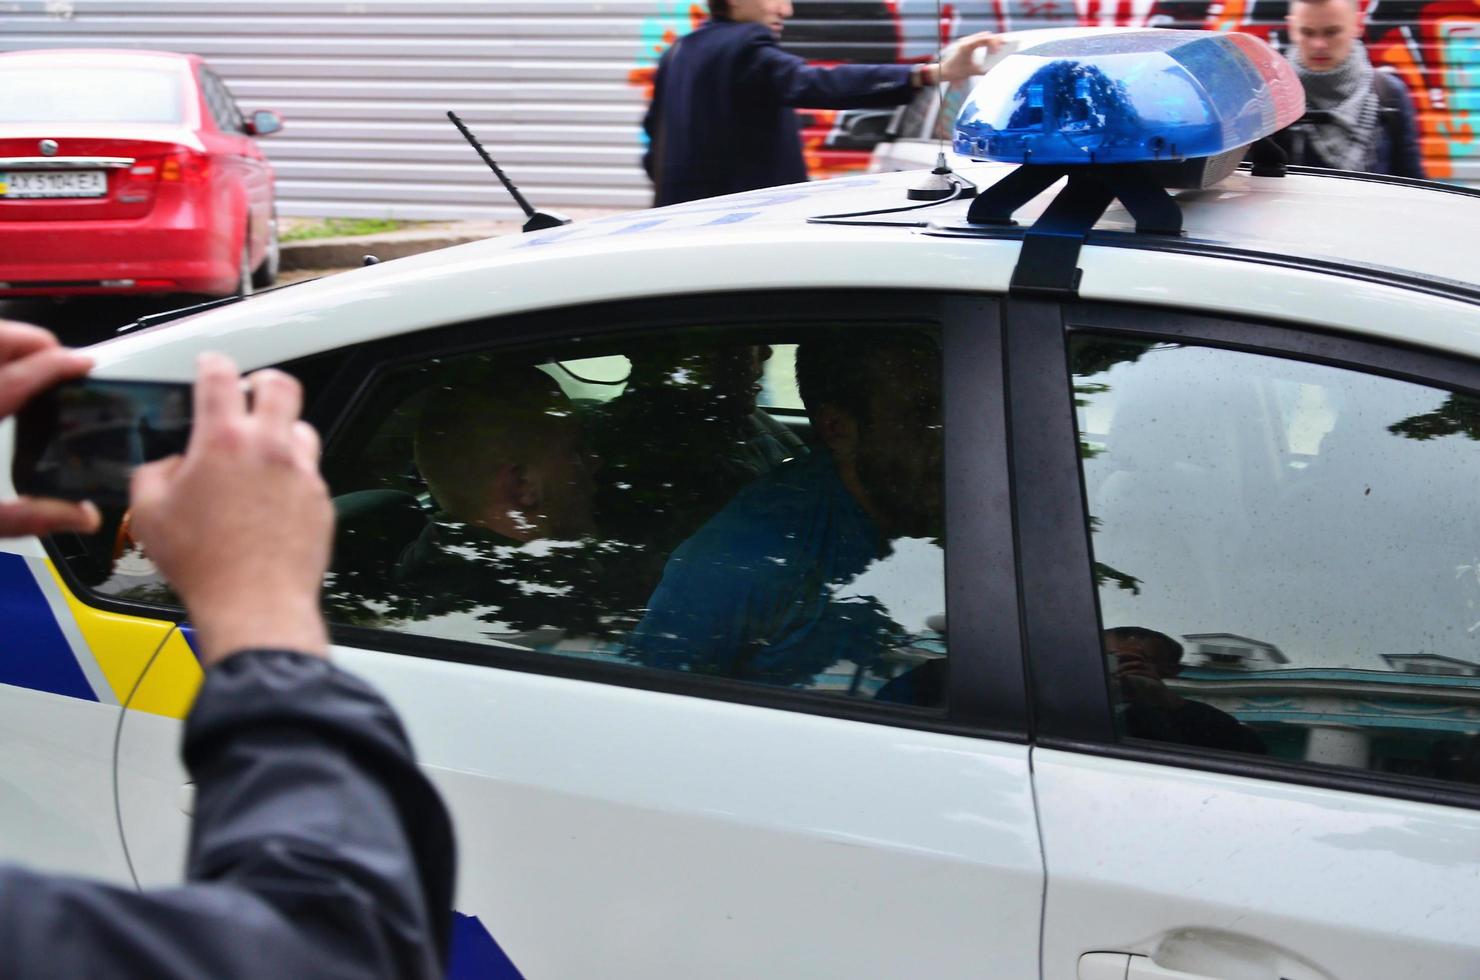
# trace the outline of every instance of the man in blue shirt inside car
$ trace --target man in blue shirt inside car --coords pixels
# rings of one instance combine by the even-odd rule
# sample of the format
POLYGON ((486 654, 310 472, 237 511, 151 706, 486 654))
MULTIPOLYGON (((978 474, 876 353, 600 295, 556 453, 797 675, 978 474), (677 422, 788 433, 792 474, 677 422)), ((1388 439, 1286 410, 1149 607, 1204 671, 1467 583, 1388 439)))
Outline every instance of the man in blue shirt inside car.
POLYGON ((909 645, 913 639, 877 596, 855 583, 892 554, 903 539, 937 540, 942 532, 940 356, 934 341, 922 335, 892 335, 881 343, 857 333, 801 344, 797 354, 797 383, 812 423, 816 451, 786 463, 749 486, 672 554, 645 616, 629 637, 625 655, 649 666, 801 687, 841 660, 867 667, 886 651, 909 645))

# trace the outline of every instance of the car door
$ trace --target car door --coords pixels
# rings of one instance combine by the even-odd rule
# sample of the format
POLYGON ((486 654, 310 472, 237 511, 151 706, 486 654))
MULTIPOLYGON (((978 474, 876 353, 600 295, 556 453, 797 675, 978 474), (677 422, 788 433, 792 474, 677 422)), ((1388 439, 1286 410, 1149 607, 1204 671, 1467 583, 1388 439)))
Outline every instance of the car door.
POLYGON ((203 69, 203 74, 217 93, 216 100, 224 121, 222 131, 229 134, 233 141, 233 151, 242 166, 246 200, 251 219, 254 262, 259 261, 262 251, 268 248, 274 231, 272 226, 275 221, 273 175, 270 163, 255 137, 250 133, 246 118, 232 93, 223 80, 210 69, 203 69))
POLYGON ((231 250, 233 255, 244 237, 248 236, 252 266, 259 261, 266 247, 271 217, 271 198, 270 179, 265 158, 253 139, 246 132, 245 121, 233 98, 220 78, 208 68, 201 67, 199 77, 202 94, 213 125, 202 137, 221 174, 214 195, 217 226, 223 234, 237 235, 231 250))
POLYGON ((1036 683, 1034 781, 1047 868, 1043 957, 1044 977, 1472 977, 1480 955, 1470 921, 1480 899, 1474 861, 1480 856, 1480 650, 1475 649, 1477 521, 1470 500, 1480 464, 1474 419, 1480 367, 1468 360, 1335 334, 1145 308, 1024 301, 1009 314, 1010 377, 1034 380, 1012 386, 1011 418, 1027 635, 1036 683))
MULTIPOLYGON (((996 300, 874 292, 682 297, 473 323, 364 348, 320 402, 343 407, 326 441, 325 466, 340 518, 326 600, 338 663, 375 683, 403 714, 420 758, 449 802, 459 835, 458 956, 472 963, 474 938, 524 976, 1028 976, 1036 970, 1043 875, 1031 792, 1004 453, 1000 339, 996 300), (825 348, 891 356, 907 342, 933 366, 913 377, 872 374, 865 400, 933 411, 928 418, 885 412, 875 423, 944 444, 920 483, 943 500, 944 533, 899 535, 857 574, 771 610, 786 620, 812 616, 795 636, 845 637, 843 652, 793 664, 752 643, 743 666, 722 670, 697 645, 683 664, 634 652, 664 585, 689 580, 679 562, 734 581, 690 594, 667 622, 744 590, 779 594, 803 548, 750 566, 692 544, 736 495, 803 485, 798 465, 829 486, 831 461, 796 435, 817 437, 793 378, 825 348), (461 522, 456 482, 481 469, 490 446, 562 446, 572 424, 601 451, 551 455, 594 481, 595 533, 493 539, 461 522), (894 388, 920 390, 927 398, 889 402, 894 388), (541 411, 529 415, 523 392, 541 392, 541 411)), ((190 799, 171 744, 179 723, 130 711, 120 741, 122 821, 142 881, 177 877, 190 799)), ((555 506, 528 504, 522 519, 539 528, 555 506)), ((646 634, 670 642, 682 625, 646 634)))

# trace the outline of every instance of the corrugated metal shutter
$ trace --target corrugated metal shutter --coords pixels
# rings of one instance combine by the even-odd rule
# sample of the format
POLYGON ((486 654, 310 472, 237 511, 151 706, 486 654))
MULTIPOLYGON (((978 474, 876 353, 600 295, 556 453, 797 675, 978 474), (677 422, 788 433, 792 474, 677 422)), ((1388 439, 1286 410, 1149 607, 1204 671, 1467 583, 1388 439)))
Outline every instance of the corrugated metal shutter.
POLYGON ((539 206, 647 206, 652 194, 640 164, 639 125, 646 95, 630 78, 641 53, 645 23, 659 5, 646 0, 460 0, 325 2, 314 0, 258 0, 249 4, 219 0, 78 0, 0 4, 0 45, 8 49, 83 46, 150 48, 199 53, 224 77, 244 109, 273 108, 284 114, 286 131, 262 141, 279 174, 280 211, 287 214, 439 218, 510 217, 518 211, 444 115, 455 109, 531 199, 539 206))
MULTIPOLYGON (((702 18, 704 0, 363 0, 333 3, 314 0, 24 0, 0 4, 0 48, 89 46, 153 48, 199 52, 225 77, 244 108, 269 107, 283 112, 288 129, 263 142, 279 173, 282 213, 413 218, 511 217, 512 203, 444 117, 448 108, 457 110, 531 199, 547 208, 590 206, 643 207, 650 201, 650 187, 640 168, 645 82, 660 51, 702 18)), ((1424 117, 1424 152, 1435 174, 1480 182, 1480 13, 1474 0, 1378 0, 1366 32, 1374 60, 1400 68, 1424 117)), ((1238 28, 1268 36, 1284 21, 1285 0, 1245 0, 1219 4, 1203 0, 960 0, 945 4, 955 32, 1086 23, 1238 28)), ((938 33, 935 0, 835 0, 797 3, 785 43, 799 54, 821 61, 911 61, 929 56, 938 33)), ((834 132, 835 113, 809 113, 809 163, 816 176, 860 166, 866 154, 834 132)))

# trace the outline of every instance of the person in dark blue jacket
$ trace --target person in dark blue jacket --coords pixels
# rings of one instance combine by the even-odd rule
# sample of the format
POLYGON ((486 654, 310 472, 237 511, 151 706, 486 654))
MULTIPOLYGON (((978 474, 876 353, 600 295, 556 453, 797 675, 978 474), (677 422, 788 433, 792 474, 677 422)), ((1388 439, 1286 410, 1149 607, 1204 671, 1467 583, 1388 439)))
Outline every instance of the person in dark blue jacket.
POLYGON ((939 64, 810 66, 805 60, 780 49, 777 40, 792 9, 791 0, 709 0, 712 19, 673 45, 659 61, 652 101, 643 124, 650 143, 643 164, 655 186, 655 207, 808 179, 794 107, 841 109, 895 106, 908 102, 920 88, 981 73, 972 56, 977 49, 995 50, 1001 41, 987 32, 966 37, 947 49, 939 64))

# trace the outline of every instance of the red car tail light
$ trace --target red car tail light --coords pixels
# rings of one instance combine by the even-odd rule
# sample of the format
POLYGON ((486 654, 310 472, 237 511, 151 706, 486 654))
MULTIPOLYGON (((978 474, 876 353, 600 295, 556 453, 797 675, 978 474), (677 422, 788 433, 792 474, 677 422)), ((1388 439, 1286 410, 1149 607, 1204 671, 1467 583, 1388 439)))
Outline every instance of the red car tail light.
POLYGON ((201 183, 210 177, 210 159, 208 155, 182 146, 171 154, 164 157, 159 164, 158 179, 164 182, 201 183))

